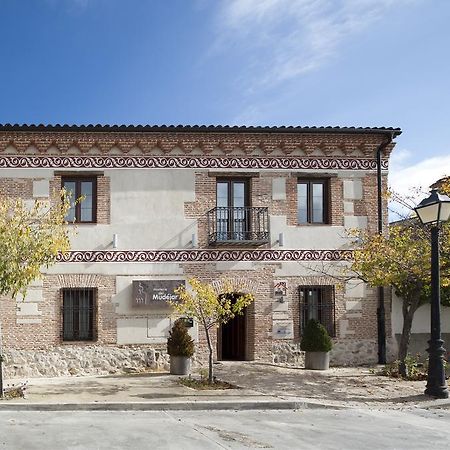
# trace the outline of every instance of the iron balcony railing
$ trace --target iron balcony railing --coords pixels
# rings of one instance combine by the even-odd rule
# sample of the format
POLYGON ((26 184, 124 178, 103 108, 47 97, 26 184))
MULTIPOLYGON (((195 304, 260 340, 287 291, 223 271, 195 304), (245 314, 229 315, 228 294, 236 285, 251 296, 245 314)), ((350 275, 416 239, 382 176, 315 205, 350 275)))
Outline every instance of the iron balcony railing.
POLYGON ((269 243, 270 241, 269 216, 267 207, 216 207, 207 212, 208 232, 208 239, 209 245, 248 245, 257 246, 269 243))

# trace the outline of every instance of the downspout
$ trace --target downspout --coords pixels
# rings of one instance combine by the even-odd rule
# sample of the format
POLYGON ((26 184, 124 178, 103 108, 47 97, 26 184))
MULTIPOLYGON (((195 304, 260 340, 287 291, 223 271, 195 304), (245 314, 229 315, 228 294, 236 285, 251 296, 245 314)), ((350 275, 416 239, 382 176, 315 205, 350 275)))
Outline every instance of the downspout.
MULTIPOLYGON (((386 356, 386 328, 385 305, 384 287, 378 287, 378 299, 377 318, 378 340, 378 364, 386 364, 387 359, 386 356)), ((393 134, 389 134, 388 139, 381 144, 378 148, 376 157, 377 167, 377 190, 378 212, 378 233, 383 235, 383 212, 382 189, 382 153, 385 149, 393 140, 393 134)))

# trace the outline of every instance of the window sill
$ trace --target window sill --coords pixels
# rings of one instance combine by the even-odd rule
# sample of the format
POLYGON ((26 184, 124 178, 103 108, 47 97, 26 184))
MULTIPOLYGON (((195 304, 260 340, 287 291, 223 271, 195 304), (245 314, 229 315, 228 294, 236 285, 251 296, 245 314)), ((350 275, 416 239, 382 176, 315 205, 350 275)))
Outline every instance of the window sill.
POLYGON ((299 227, 309 227, 316 226, 320 227, 329 226, 333 226, 333 224, 329 223, 297 223, 296 226, 299 227))
POLYGON ((67 225, 75 226, 88 225, 96 225, 99 223, 97 222, 68 222, 67 225))

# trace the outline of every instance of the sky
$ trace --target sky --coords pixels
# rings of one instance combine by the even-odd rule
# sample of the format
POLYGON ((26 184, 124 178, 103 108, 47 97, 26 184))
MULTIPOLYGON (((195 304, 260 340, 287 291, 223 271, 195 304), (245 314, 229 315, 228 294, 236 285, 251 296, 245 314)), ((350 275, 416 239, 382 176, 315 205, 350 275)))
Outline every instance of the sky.
POLYGON ((407 194, 412 186, 426 187, 439 178, 450 173, 450 1, 446 0, 0 0, 0 123, 139 124, 202 124, 336 126, 374 126, 399 127, 403 130, 391 159, 390 184, 396 191, 407 194))

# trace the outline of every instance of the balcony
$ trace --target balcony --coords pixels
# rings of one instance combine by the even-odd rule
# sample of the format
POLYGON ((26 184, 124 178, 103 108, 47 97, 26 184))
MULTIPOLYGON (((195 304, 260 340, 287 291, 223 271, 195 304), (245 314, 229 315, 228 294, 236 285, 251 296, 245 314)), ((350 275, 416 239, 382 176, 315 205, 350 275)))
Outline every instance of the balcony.
POLYGON ((216 207, 207 212, 208 232, 208 245, 213 246, 258 246, 270 243, 270 234, 268 208, 264 207, 216 207))

